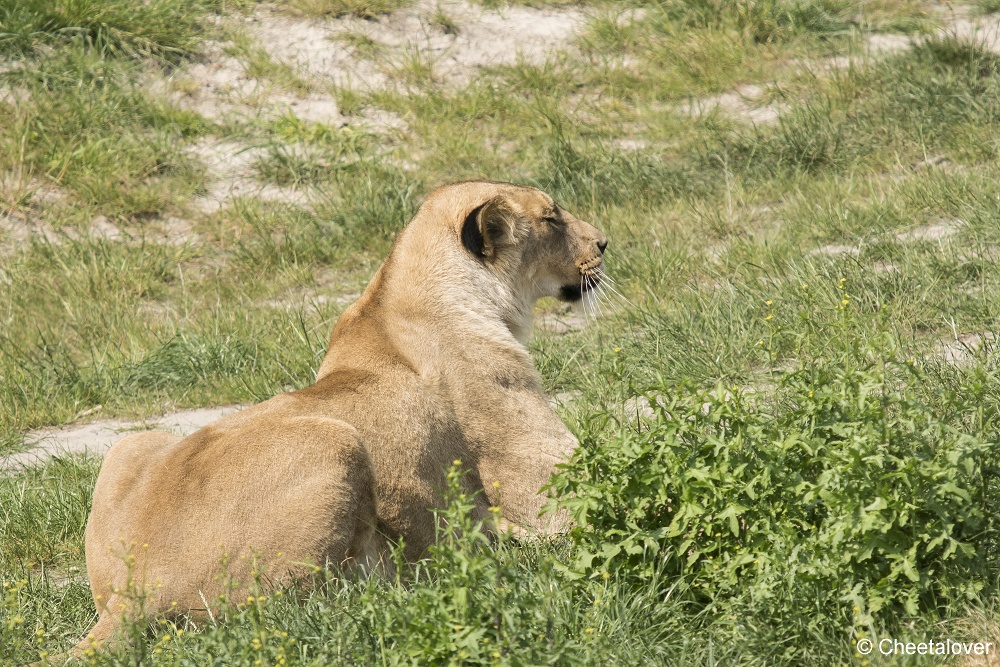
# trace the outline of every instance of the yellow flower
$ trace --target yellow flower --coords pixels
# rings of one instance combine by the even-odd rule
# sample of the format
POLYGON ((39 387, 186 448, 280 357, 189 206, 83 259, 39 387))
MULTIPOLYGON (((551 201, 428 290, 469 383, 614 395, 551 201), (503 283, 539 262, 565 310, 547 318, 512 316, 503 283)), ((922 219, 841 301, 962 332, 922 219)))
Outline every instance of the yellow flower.
POLYGON ((773 305, 773 301, 769 300, 767 300, 766 302, 765 300, 765 305, 769 306, 773 305))

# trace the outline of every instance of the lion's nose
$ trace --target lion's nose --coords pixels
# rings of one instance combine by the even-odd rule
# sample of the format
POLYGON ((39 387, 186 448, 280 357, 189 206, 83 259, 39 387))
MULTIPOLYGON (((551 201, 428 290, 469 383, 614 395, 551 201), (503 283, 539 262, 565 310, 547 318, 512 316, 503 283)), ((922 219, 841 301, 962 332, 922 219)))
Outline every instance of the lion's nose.
POLYGON ((597 241, 597 246, 602 255, 603 255, 608 244, 608 241, 605 237, 597 241))

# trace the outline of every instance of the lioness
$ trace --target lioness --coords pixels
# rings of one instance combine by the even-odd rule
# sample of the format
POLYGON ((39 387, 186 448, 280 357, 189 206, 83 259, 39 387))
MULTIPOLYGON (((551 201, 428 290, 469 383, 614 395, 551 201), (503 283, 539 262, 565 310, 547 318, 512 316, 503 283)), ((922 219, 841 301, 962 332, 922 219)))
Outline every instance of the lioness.
POLYGON ((87 568, 100 619, 77 649, 108 639, 127 613, 138 613, 135 592, 146 592, 145 614, 211 612, 224 583, 218 580, 221 556, 233 581, 248 582, 255 572, 275 583, 317 564, 372 564, 383 554, 389 540, 405 538, 407 558, 418 559, 435 537, 432 509, 440 505, 445 471, 454 459, 461 459, 471 491, 479 491, 477 513, 486 518, 490 505, 499 505, 506 520, 528 531, 552 532, 563 528, 561 518, 539 516, 545 500, 539 492, 555 468, 576 447, 576 440, 549 406, 525 345, 531 327, 533 304, 544 295, 577 302, 600 283, 606 239, 597 229, 565 212, 545 193, 529 187, 489 182, 465 182, 431 192, 359 299, 338 320, 314 386, 270 399, 182 438, 156 431, 129 435, 111 448, 98 479, 86 532, 87 568))

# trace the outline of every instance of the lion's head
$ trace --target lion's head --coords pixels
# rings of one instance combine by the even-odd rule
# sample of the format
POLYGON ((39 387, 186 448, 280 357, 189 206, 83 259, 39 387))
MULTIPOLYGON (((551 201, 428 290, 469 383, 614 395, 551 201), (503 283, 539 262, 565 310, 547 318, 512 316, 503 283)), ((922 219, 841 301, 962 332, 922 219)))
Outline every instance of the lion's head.
POLYGON ((462 245, 484 268, 514 287, 531 303, 546 295, 570 302, 577 302, 600 284, 603 273, 603 255, 608 243, 606 237, 595 227, 575 217, 561 207, 547 194, 534 188, 504 184, 484 184, 489 186, 463 216, 459 234, 462 245))
POLYGON ((385 265, 392 265, 381 278, 405 287, 408 303, 443 304, 450 303, 455 312, 476 312, 487 319, 498 317, 516 338, 524 342, 530 334, 533 304, 542 297, 554 297, 573 304, 595 298, 604 276, 604 252, 608 241, 599 230, 564 210, 547 194, 535 188, 505 183, 479 181, 450 184, 432 192, 401 236, 385 265))

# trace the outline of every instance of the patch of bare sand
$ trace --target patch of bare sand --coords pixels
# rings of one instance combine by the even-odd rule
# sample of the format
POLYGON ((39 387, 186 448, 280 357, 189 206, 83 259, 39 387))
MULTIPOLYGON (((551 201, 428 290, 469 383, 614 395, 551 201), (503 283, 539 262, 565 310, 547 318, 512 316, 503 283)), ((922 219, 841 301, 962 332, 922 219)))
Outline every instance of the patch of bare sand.
POLYGON ((156 218, 143 221, 141 230, 124 230, 103 215, 95 217, 86 228, 71 226, 55 227, 39 216, 29 213, 11 212, 5 213, 0 210, 0 255, 12 253, 33 239, 53 245, 60 245, 67 240, 76 241, 86 238, 137 244, 150 241, 172 245, 185 245, 199 240, 190 222, 182 218, 170 217, 156 218))
POLYGON ((823 255, 833 257, 847 256, 852 257, 857 257, 861 249, 857 246, 851 246, 839 244, 830 244, 810 250, 810 254, 815 255, 823 255))
POLYGON ((430 66, 436 78, 445 83, 461 83, 469 80, 479 68, 514 63, 520 58, 532 62, 541 62, 574 36, 586 17, 576 9, 543 9, 515 6, 499 10, 486 9, 464 0, 420 0, 417 4, 371 21, 349 16, 337 19, 309 20, 284 14, 266 7, 245 17, 230 19, 276 61, 290 66, 314 87, 312 93, 297 95, 248 76, 244 62, 225 53, 226 43, 208 42, 199 61, 181 68, 167 79, 150 82, 151 90, 214 120, 232 116, 265 117, 292 111, 299 119, 333 125, 358 124, 378 129, 393 129, 400 124, 400 118, 345 118, 340 112, 333 90, 340 87, 369 91, 387 88, 396 82, 408 80, 406 70, 415 60, 430 66), (378 45, 377 57, 360 57, 344 35, 363 35, 378 45), (449 28, 442 26, 440 16, 448 16, 449 28))
POLYGON ((47 429, 29 433, 26 440, 30 447, 25 451, 0 459, 0 469, 9 471, 42 464, 55 457, 63 455, 80 455, 103 456, 113 444, 130 431, 153 429, 164 430, 183 436, 194 432, 201 428, 241 409, 240 405, 178 411, 150 421, 106 420, 58 429, 47 429))
POLYGON ((583 394, 578 390, 570 390, 572 391, 559 392, 549 397, 549 405, 554 409, 567 407, 573 404, 582 398, 583 394))
POLYGON ((273 117, 291 111, 303 121, 337 125, 344 123, 335 98, 330 94, 312 93, 297 95, 279 88, 273 84, 250 77, 243 63, 237 58, 225 54, 223 43, 209 42, 204 49, 199 60, 178 70, 165 79, 155 79, 148 85, 151 93, 167 97, 179 105, 214 120, 224 119, 229 116, 246 117, 273 117))
MULTIPOLYGON (((698 116, 715 111, 756 124, 766 124, 776 122, 786 107, 780 104, 760 102, 766 89, 760 86, 744 84, 731 91, 718 95, 690 101, 679 108, 688 115, 698 116)), ((860 52, 845 55, 813 60, 793 60, 788 65, 809 72, 820 73, 867 65, 875 57, 888 55, 908 49, 927 37, 890 33, 865 34, 860 52)), ((938 37, 952 36, 962 40, 972 41, 984 48, 995 53, 1000 53, 1000 17, 995 15, 971 16, 967 8, 960 7, 951 10, 944 18, 945 26, 934 34, 938 37)), ((914 165, 916 169, 942 165, 947 162, 942 158, 935 161, 928 161, 914 165)))
POLYGON ((293 310, 305 307, 317 308, 327 304, 335 304, 340 307, 344 308, 360 298, 360 293, 355 292, 344 294, 332 294, 309 288, 289 290, 277 297, 264 302, 265 305, 272 308, 293 310))
POLYGON ((768 124, 776 122, 787 105, 772 103, 768 103, 764 101, 767 91, 766 87, 750 84, 744 84, 737 87, 734 91, 699 99, 693 99, 678 107, 683 113, 694 116, 702 116, 713 112, 717 112, 756 124, 768 124))
POLYGON ((951 35, 959 39, 972 41, 989 51, 1000 54, 1000 16, 993 14, 975 17, 969 16, 956 16, 942 32, 942 34, 951 35))
POLYGON ((964 223, 959 220, 938 219, 929 224, 902 232, 896 234, 896 239, 903 242, 922 241, 940 241, 955 234, 964 223))
POLYGON ((227 202, 240 197, 253 196, 266 201, 280 201, 304 206, 310 203, 306 192, 292 188, 285 188, 259 182, 254 176, 253 164, 267 153, 263 148, 248 146, 236 141, 205 138, 191 146, 188 151, 203 162, 207 171, 213 178, 206 195, 196 198, 192 204, 202 212, 211 213, 225 206, 227 202))
POLYGON ((952 339, 948 339, 940 341, 940 349, 938 353, 943 360, 951 364, 962 365, 970 363, 983 349, 992 345, 996 338, 992 332, 977 332, 975 333, 959 334, 952 339))
POLYGON ((435 74, 447 83, 467 82, 480 67, 514 64, 520 59, 535 63, 542 62, 574 36, 586 17, 576 9, 541 9, 519 6, 491 10, 463 0, 421 1, 412 6, 374 20, 349 17, 326 21, 308 21, 268 12, 259 12, 252 17, 251 31, 274 58, 295 66, 312 77, 339 85, 369 90, 383 88, 391 83, 394 72, 407 57, 417 53, 432 65, 435 74), (346 33, 362 34, 385 50, 373 59, 358 59, 342 37, 346 33), (446 15, 453 27, 446 29, 437 18, 446 15))
POLYGON ((584 329, 587 324, 587 318, 582 311, 569 305, 565 305, 555 312, 546 312, 539 315, 535 318, 534 325, 535 329, 548 334, 564 334, 584 329))

